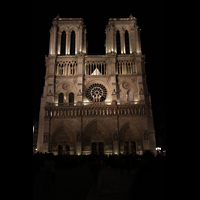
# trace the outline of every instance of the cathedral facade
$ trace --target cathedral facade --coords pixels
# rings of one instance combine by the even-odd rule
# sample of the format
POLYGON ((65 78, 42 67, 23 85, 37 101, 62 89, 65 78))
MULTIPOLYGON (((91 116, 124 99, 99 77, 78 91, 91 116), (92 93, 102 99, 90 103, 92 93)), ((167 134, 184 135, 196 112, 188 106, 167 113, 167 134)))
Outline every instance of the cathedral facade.
POLYGON ((46 58, 46 69, 45 84, 41 101, 37 147, 38 152, 51 152, 55 155, 65 154, 78 155, 88 155, 95 152, 101 155, 110 155, 124 153, 130 153, 142 155, 146 149, 156 153, 156 142, 152 111, 151 99, 146 81, 145 64, 145 57, 141 52, 140 31, 137 23, 137 19, 131 15, 129 18, 110 18, 106 29, 105 55, 87 55, 86 27, 82 18, 61 18, 58 16, 53 20, 50 35, 49 54, 46 58))

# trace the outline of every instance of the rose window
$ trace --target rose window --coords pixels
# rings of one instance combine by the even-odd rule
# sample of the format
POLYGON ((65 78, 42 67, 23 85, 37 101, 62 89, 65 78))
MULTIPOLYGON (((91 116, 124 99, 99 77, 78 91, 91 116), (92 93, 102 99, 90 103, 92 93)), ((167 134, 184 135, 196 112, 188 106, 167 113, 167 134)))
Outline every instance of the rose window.
POLYGON ((99 84, 95 84, 91 85, 87 91, 87 98, 92 101, 95 102, 101 102, 105 101, 105 100, 107 96, 107 92, 106 88, 103 85, 99 84))

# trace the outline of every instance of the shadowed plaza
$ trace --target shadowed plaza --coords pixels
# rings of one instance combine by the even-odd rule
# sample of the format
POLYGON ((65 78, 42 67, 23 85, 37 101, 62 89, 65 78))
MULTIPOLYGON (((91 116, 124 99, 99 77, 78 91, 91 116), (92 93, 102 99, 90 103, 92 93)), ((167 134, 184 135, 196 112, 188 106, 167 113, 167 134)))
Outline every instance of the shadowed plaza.
POLYGON ((53 156, 53 154, 49 160, 53 160, 55 164, 55 169, 54 173, 51 173, 51 179, 48 187, 44 189, 46 179, 45 170, 45 160, 48 159, 46 155, 38 154, 34 156, 33 166, 35 170, 33 170, 33 200, 45 199, 52 200, 62 200, 66 199, 71 200, 114 200, 133 199, 137 197, 139 199, 145 199, 147 195, 151 199, 157 198, 166 199, 166 157, 149 158, 149 156, 135 157, 130 155, 128 156, 121 155, 121 158, 117 156, 103 157, 101 159, 101 163, 98 169, 97 181, 95 181, 94 175, 91 163, 92 156, 53 156))

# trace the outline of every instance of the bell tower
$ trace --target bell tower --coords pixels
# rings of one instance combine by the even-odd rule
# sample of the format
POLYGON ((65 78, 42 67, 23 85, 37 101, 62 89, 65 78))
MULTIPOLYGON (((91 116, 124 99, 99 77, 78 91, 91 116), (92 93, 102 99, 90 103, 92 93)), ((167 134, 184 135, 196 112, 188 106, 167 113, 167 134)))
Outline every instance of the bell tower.
POLYGON ((74 105, 75 103, 82 102, 83 81, 84 65, 84 56, 87 54, 86 49, 86 36, 87 32, 86 27, 82 18, 62 18, 61 19, 59 15, 52 20, 52 26, 50 30, 49 51, 48 56, 45 56, 46 67, 45 84, 43 90, 43 94, 41 98, 40 113, 40 120, 39 133, 37 145, 38 150, 43 152, 47 152, 51 150, 50 141, 51 137, 50 133, 52 129, 50 127, 52 123, 51 118, 54 114, 52 112, 50 119, 45 118, 45 108, 49 103, 58 106, 58 104, 63 105, 65 104, 70 105, 74 105))
POLYGON ((109 23, 106 27, 106 54, 112 53, 121 54, 134 54, 132 53, 140 54, 142 53, 141 49, 140 32, 139 26, 137 24, 137 19, 131 14, 129 18, 113 18, 109 19, 109 23))
POLYGON ((49 55, 69 55, 86 54, 86 36, 87 30, 86 32, 86 27, 82 18, 60 18, 58 15, 57 17, 53 19, 52 26, 50 30, 50 38, 49 51, 49 55))

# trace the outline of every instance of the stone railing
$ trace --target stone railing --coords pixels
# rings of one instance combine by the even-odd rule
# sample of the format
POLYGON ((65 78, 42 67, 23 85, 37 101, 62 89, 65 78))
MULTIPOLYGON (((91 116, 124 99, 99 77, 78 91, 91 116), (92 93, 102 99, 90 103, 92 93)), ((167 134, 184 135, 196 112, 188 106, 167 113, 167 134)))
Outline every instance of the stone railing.
POLYGON ((101 103, 101 105, 94 104, 88 105, 74 105, 69 105, 67 106, 63 104, 61 105, 49 103, 48 102, 45 108, 45 116, 48 117, 52 117, 56 118, 61 117, 68 117, 97 116, 119 116, 124 115, 122 116, 139 115, 146 115, 146 105, 144 104, 133 104, 117 105, 119 104, 113 105, 106 105, 101 103))
POLYGON ((137 62, 135 58, 136 57, 126 55, 126 57, 123 57, 119 56, 116 58, 103 55, 88 55, 84 57, 71 56, 67 57, 68 58, 58 57, 58 58, 56 62, 56 73, 55 71, 56 76, 67 76, 78 75, 79 73, 83 73, 86 75, 100 76, 101 75, 109 75, 112 73, 116 73, 120 75, 133 74, 137 74, 137 62), (83 67, 83 71, 79 72, 78 71, 78 70, 81 65, 83 67))
POLYGON ((119 75, 124 74, 136 74, 137 70, 137 68, 136 61, 134 60, 117 60, 118 73, 119 75))
POLYGON ((77 75, 77 71, 78 63, 76 60, 76 59, 73 61, 57 61, 57 66, 56 75, 59 76, 77 75))
POLYGON ((107 66, 108 64, 106 59, 105 58, 105 57, 98 56, 95 58, 96 57, 91 57, 91 59, 89 55, 85 61, 85 75, 107 75, 107 66))

